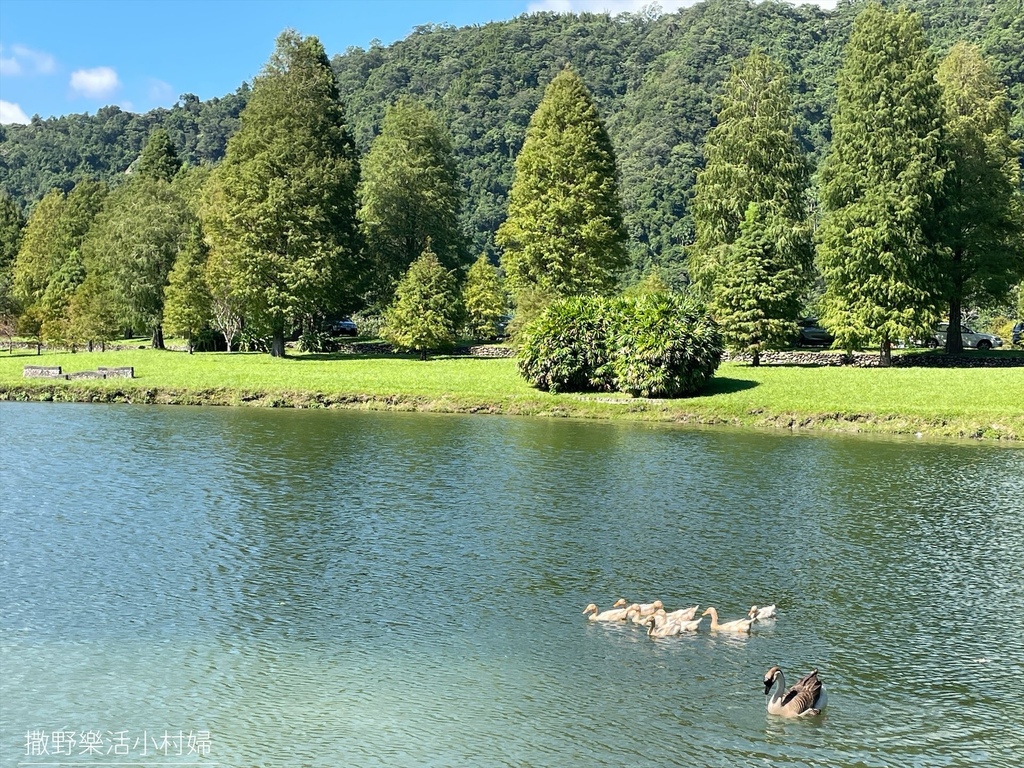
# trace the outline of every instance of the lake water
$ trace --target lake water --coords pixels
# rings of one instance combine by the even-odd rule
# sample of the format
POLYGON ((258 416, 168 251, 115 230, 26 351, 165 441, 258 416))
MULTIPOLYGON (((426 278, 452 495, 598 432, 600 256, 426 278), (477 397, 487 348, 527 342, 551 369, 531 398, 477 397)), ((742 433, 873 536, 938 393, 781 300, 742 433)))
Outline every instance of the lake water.
POLYGON ((409 766, 1018 766, 1024 739, 1024 450, 1004 446, 491 417, 245 409, 2 403, 0 407, 0 765, 409 766), (699 635, 651 641, 639 627, 590 623, 580 613, 589 601, 607 609, 619 596, 632 600, 662 599, 668 607, 715 605, 724 619, 739 618, 751 604, 778 603, 780 619, 743 638, 699 635), (789 722, 766 715, 761 678, 776 663, 794 680, 816 666, 829 689, 830 705, 821 718, 789 722))

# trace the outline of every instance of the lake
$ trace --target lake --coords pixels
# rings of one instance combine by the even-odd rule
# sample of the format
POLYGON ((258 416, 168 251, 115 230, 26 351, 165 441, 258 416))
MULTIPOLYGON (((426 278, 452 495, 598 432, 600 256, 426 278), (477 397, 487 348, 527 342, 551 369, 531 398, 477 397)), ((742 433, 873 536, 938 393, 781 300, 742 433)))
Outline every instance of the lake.
POLYGON ((0 586, 0 765, 411 766, 1016 766, 1024 740, 1024 449, 1000 445, 517 418, 334 411, 0 403, 0 586), (580 612, 591 601, 606 609, 620 596, 632 601, 662 599, 668 608, 714 605, 724 620, 741 617, 752 604, 778 603, 779 619, 741 638, 698 634, 651 641, 639 626, 590 622, 580 612), (829 690, 829 706, 819 718, 794 721, 767 716, 761 676, 778 663, 792 682, 816 667, 829 690))

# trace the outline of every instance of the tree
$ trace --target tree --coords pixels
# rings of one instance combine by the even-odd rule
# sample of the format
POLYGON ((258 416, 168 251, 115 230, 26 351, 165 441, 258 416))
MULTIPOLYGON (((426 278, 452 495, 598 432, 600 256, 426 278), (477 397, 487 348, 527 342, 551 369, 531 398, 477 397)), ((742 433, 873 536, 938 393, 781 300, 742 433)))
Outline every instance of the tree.
POLYGON ((164 292, 170 272, 179 253, 184 247, 196 219, 183 197, 178 195, 171 183, 164 180, 138 176, 114 191, 83 244, 83 255, 87 272, 99 275, 108 283, 111 295, 117 296, 120 315, 126 328, 147 328, 152 334, 152 347, 163 350, 163 328, 164 292))
POLYGON ((52 341, 62 341, 66 338, 67 305, 77 286, 85 276, 80 250, 86 235, 102 207, 107 195, 107 187, 99 182, 81 181, 67 195, 56 189, 47 194, 34 209, 24 229, 24 235, 12 269, 12 293, 25 315, 26 327, 34 335, 41 333, 52 341))
POLYGON ((857 16, 838 79, 837 107, 832 121, 833 143, 821 173, 821 194, 824 213, 818 233, 819 259, 825 283, 820 322, 835 335, 837 345, 852 349, 867 343, 879 343, 881 365, 891 364, 891 347, 894 340, 924 337, 938 314, 941 286, 935 250, 936 221, 933 208, 942 184, 943 164, 939 156, 942 119, 940 87, 935 79, 935 63, 917 16, 903 9, 891 12, 872 2, 857 16))
POLYGON ((367 249, 372 261, 373 299, 389 301, 395 283, 428 245, 448 270, 464 267, 466 256, 465 240, 459 226, 461 188, 450 139, 437 117, 418 102, 404 97, 386 111, 380 131, 363 162, 359 216, 367 249))
POLYGON ((8 336, 13 335, 18 306, 13 293, 13 265, 19 249, 25 224, 25 220, 20 208, 11 196, 0 189, 0 325, 8 336))
POLYGON ((193 352, 195 335, 212 320, 211 298, 206 282, 207 250, 199 222, 194 220, 189 236, 168 277, 168 284, 165 290, 164 320, 169 332, 186 336, 189 354, 193 352))
POLYGON ((269 327, 273 337, 270 354, 283 357, 285 325, 294 317, 350 311, 359 299, 365 272, 358 242, 355 199, 359 170, 353 141, 346 127, 336 82, 319 39, 285 31, 278 37, 276 50, 256 80, 238 132, 230 139, 225 160, 212 175, 205 194, 204 228, 233 293, 244 307, 245 321, 269 327))
POLYGON ((801 295, 812 281, 813 249, 806 204, 807 165, 794 136, 794 120, 788 78, 780 65, 756 50, 735 68, 726 83, 716 127, 709 132, 704 149, 707 164, 697 179, 693 208, 696 234, 688 262, 692 279, 709 296, 729 346, 750 352, 756 366, 763 350, 787 344, 793 336, 801 295))
POLYGON ((68 308, 69 324, 69 335, 77 343, 85 345, 91 350, 94 344, 98 343, 102 346, 118 337, 123 330, 118 310, 119 302, 109 281, 104 280, 100 273, 87 274, 82 283, 78 286, 70 300, 68 308))
POLYGON ((955 45, 937 70, 945 116, 945 152, 949 162, 940 203, 942 268, 949 321, 946 343, 946 353, 962 353, 961 316, 965 301, 985 302, 1003 299, 1015 282, 1024 277, 1024 203, 1019 192, 1021 143, 1012 141, 1009 134, 1010 120, 1006 93, 975 47, 961 43, 955 45))
POLYGON ((792 221, 777 218, 772 206, 751 202, 748 208, 737 239, 729 245, 716 277, 712 294, 712 307, 726 346, 751 355, 753 366, 759 365, 761 353, 769 349, 776 349, 790 344, 796 331, 794 320, 800 308, 800 295, 793 287, 805 282, 803 264, 782 264, 779 259, 779 245, 792 233, 792 221))
POLYGON ((507 309, 507 299, 498 270, 493 266, 485 255, 481 255, 472 266, 468 272, 462 298, 468 327, 473 339, 493 339, 498 333, 498 324, 507 309))
POLYGON ((453 273, 445 269, 431 249, 427 248, 410 266, 406 274, 396 288, 394 301, 385 312, 382 336, 397 348, 419 352, 421 360, 426 360, 428 351, 450 347, 455 343, 460 312, 456 279, 453 273))
POLYGON ((611 141, 590 95, 581 79, 568 67, 552 80, 530 121, 523 147, 516 160, 507 218, 497 232, 496 242, 504 249, 501 262, 517 304, 524 294, 539 291, 552 297, 609 293, 615 288, 617 276, 626 264, 626 234, 616 181, 616 163, 611 141))
POLYGON ((182 163, 167 131, 162 128, 157 128, 151 133, 134 169, 135 174, 152 179, 159 179, 170 182, 180 170, 182 163))

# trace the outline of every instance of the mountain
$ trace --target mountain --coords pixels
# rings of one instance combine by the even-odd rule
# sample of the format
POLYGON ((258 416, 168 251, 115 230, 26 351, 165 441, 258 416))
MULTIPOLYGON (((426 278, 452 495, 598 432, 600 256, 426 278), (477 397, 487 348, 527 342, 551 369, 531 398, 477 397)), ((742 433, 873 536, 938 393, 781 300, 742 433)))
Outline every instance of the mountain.
MULTIPOLYGON (((584 79, 605 119, 617 154, 633 264, 637 272, 659 264, 670 276, 680 265, 683 246, 693 238, 689 202, 705 134, 713 124, 714 100, 733 63, 757 46, 785 64, 792 73, 801 142, 815 163, 828 148, 830 115, 840 57, 862 0, 841 0, 833 11, 776 1, 710 0, 672 14, 531 14, 471 28, 426 24, 392 45, 350 49, 333 57, 332 64, 360 152, 365 153, 379 128, 385 107, 403 95, 413 95, 437 113, 451 132, 465 187, 463 224, 476 252, 495 256, 494 233, 504 217, 514 162, 529 120, 548 82, 568 63, 584 79)), ((94 115, 73 115, 0 128, 0 185, 27 210, 53 186, 67 190, 80 178, 99 178, 115 184, 138 156, 152 128, 165 127, 185 161, 192 164, 219 162, 249 95, 245 83, 235 93, 205 102, 188 93, 173 107, 137 115, 106 106, 94 115)), ((920 12, 932 44, 940 55, 959 39, 980 44, 1012 92, 1016 135, 1024 134, 1024 26, 1021 0, 909 0, 902 3, 920 12)))

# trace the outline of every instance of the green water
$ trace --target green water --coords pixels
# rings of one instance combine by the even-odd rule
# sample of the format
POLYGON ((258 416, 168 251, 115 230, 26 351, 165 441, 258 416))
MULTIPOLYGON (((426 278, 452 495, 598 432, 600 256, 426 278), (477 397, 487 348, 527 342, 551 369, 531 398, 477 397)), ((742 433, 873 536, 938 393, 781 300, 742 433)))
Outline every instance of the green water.
POLYGON ((1024 450, 996 446, 484 417, 3 403, 0 408, 0 767, 49 763, 239 766, 1016 766, 1024 727, 1024 450), (668 607, 716 605, 723 619, 739 618, 751 604, 778 603, 780 618, 745 638, 697 635, 653 641, 632 625, 595 625, 580 614, 589 601, 608 608, 618 598, 663 600, 668 607), (776 663, 793 679, 817 666, 830 692, 827 713, 813 721, 787 721, 765 715, 761 675, 776 663), (29 755, 72 733, 97 733, 107 754, 29 755), (177 755, 174 737, 209 736, 207 755, 177 755), (173 743, 160 754, 148 740, 168 734, 173 743))

